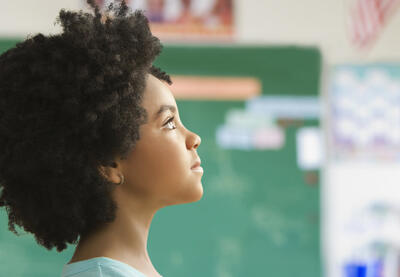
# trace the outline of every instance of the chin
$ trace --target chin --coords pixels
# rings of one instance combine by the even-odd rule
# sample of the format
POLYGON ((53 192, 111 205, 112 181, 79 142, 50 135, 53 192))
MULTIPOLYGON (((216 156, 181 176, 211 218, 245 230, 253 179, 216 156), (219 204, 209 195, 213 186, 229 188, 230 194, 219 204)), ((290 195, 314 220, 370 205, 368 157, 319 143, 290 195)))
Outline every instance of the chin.
POLYGON ((196 202, 202 199, 203 193, 204 195, 203 187, 201 183, 200 181, 200 183, 197 190, 197 194, 195 196, 193 201, 191 202, 196 202))
POLYGON ((200 201, 203 195, 203 187, 200 181, 198 184, 193 184, 193 186, 190 192, 186 195, 184 203, 190 203, 195 202, 200 201))

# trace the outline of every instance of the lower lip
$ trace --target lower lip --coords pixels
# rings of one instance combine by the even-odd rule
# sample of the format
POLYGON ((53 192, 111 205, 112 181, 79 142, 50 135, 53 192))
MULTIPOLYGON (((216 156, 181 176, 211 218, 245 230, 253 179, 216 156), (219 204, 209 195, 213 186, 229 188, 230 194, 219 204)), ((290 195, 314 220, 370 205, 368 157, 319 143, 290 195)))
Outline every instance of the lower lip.
POLYGON ((192 171, 199 172, 203 172, 203 168, 201 166, 197 166, 199 167, 192 168, 192 171))

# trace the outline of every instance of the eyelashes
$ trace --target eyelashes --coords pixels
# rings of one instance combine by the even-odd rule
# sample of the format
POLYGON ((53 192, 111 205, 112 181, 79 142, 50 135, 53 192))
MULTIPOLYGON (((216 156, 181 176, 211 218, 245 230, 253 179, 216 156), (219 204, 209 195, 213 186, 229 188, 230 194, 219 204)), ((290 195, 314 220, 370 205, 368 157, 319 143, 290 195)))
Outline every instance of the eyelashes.
MULTIPOLYGON (((175 117, 174 116, 170 118, 164 125, 165 126, 171 123, 172 121, 172 124, 175 117)), ((174 124, 172 129, 169 130, 177 129, 176 128, 176 127, 174 124)))

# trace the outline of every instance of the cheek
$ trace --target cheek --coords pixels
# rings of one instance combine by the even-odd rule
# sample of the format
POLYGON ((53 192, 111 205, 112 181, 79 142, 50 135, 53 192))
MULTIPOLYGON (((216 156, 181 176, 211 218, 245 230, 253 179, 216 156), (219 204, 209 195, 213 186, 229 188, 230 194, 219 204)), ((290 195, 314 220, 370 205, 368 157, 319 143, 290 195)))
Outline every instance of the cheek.
POLYGON ((191 174, 190 167, 191 163, 190 156, 186 149, 184 144, 180 145, 177 141, 159 140, 153 144, 149 144, 142 148, 136 153, 135 157, 131 162, 132 166, 131 177, 135 184, 146 190, 151 189, 149 190, 167 188, 173 186, 178 186, 188 178, 188 174, 191 174))
POLYGON ((163 178, 165 182, 167 180, 176 182, 179 178, 186 174, 185 171, 189 171, 190 167, 190 161, 187 160, 189 156, 186 150, 183 145, 180 145, 176 143, 166 143, 158 148, 157 155, 158 156, 154 158, 152 167, 155 167, 155 172, 159 178, 163 178))

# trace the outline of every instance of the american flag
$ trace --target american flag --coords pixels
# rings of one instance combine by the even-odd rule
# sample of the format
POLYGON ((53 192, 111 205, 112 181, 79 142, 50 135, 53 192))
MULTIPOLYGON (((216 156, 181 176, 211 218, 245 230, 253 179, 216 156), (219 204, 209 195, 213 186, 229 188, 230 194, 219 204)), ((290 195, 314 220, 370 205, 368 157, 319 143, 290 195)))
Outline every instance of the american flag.
POLYGON ((400 4, 400 0, 355 0, 350 2, 350 15, 349 19, 350 33, 350 38, 353 44, 360 48, 364 48, 371 45, 376 39, 378 35, 387 22, 390 17, 396 10, 400 4))

